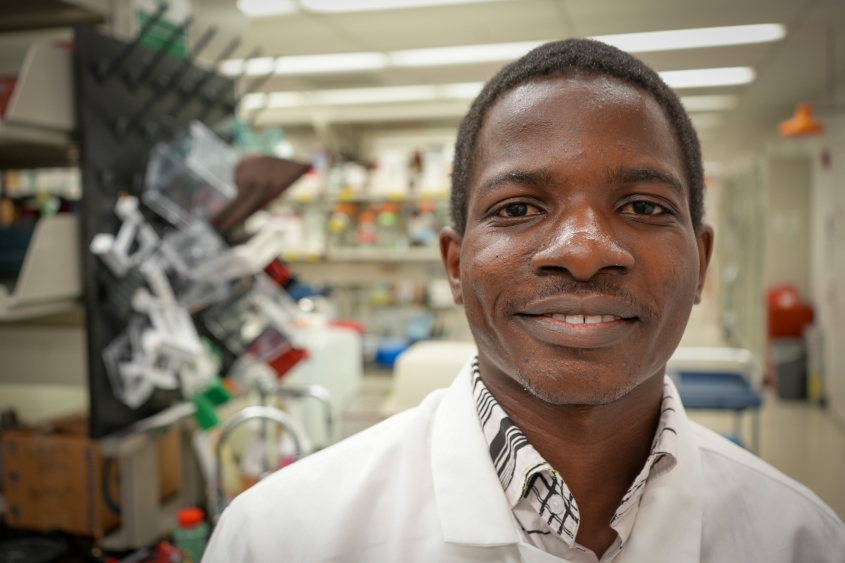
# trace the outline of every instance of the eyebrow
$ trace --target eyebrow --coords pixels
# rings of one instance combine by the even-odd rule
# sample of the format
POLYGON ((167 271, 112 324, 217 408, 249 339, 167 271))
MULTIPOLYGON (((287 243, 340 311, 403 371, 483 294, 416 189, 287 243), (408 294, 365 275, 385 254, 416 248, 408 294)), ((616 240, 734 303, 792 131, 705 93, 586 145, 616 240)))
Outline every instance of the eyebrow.
MULTIPOLYGON (((634 168, 621 166, 609 170, 607 177, 610 184, 630 184, 649 181, 662 183, 670 187, 680 195, 686 198, 686 191, 683 184, 673 175, 648 167, 634 168)), ((537 187, 553 183, 553 174, 549 171, 544 169, 532 170, 534 171, 514 170, 501 173, 488 180, 481 186, 481 190, 489 190, 504 184, 517 184, 537 187)))
POLYGON ((610 183, 619 184, 627 184, 643 182, 656 182, 664 184, 672 188, 681 196, 686 196, 686 191, 683 184, 673 175, 651 168, 646 167, 641 168, 618 167, 609 171, 608 178, 610 183))
POLYGON ((529 186, 540 186, 548 184, 552 181, 552 175, 548 170, 539 169, 541 170, 529 171, 519 170, 509 171, 499 174, 488 180, 481 186, 481 190, 489 190, 504 184, 519 184, 529 186))

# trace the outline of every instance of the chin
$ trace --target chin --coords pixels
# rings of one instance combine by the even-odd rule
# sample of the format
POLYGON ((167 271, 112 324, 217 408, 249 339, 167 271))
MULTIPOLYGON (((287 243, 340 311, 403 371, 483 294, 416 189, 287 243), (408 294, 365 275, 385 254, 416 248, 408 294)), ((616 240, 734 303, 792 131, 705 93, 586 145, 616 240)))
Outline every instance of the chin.
POLYGON ((518 379, 525 389, 538 399, 546 403, 557 405, 582 406, 597 406, 611 404, 625 397, 644 381, 648 378, 641 375, 628 374, 622 380, 596 377, 595 370, 589 370, 587 374, 583 368, 579 369, 564 368, 556 370, 552 373, 545 373, 533 371, 529 373, 518 372, 518 379))

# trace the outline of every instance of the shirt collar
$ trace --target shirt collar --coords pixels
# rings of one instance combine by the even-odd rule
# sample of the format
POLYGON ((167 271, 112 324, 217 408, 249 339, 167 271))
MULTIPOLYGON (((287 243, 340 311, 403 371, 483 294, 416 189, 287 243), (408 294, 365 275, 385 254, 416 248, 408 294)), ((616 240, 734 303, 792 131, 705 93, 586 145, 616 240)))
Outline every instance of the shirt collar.
MULTIPOLYGON (((443 397, 434 415, 431 438, 431 469, 436 503, 445 541, 449 543, 476 546, 495 546, 521 543, 521 536, 494 466, 490 461, 489 448, 482 429, 472 392, 472 364, 468 361, 443 397)), ((675 398, 676 421, 677 465, 673 470, 644 488, 639 504, 639 513, 621 559, 625 562, 674 563, 698 562, 700 549, 702 505, 700 454, 674 385, 667 379, 667 393, 675 398)))
MULTIPOLYGON (((511 509, 515 508, 521 498, 526 498, 548 528, 569 546, 573 546, 580 522, 580 514, 577 502, 563 479, 534 448, 489 391, 481 378, 477 358, 472 359, 472 388, 478 415, 490 454, 511 509), (554 501, 558 505, 550 506, 554 501)), ((649 479, 653 480, 675 467, 677 446, 675 425, 677 414, 668 384, 664 382, 664 393, 661 414, 649 455, 641 471, 623 497, 610 523, 617 532, 624 546, 632 527, 639 500, 649 479)))

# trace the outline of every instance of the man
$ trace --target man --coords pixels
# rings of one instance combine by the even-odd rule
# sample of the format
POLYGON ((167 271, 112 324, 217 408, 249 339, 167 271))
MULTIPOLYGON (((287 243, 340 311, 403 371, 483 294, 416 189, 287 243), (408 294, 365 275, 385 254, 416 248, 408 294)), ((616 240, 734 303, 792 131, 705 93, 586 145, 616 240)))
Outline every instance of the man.
POLYGON ((688 420, 664 366, 680 341, 693 304, 699 301, 713 245, 713 230, 702 222, 703 173, 697 136, 676 95, 642 62, 614 48, 590 40, 569 40, 543 45, 498 73, 484 88, 460 127, 453 177, 452 210, 454 226, 441 232, 442 256, 456 302, 463 303, 479 352, 448 389, 433 393, 421 405, 281 471, 237 498, 224 514, 208 549, 205 561, 355 561, 702 562, 845 562, 845 527, 813 493, 740 448, 688 420))

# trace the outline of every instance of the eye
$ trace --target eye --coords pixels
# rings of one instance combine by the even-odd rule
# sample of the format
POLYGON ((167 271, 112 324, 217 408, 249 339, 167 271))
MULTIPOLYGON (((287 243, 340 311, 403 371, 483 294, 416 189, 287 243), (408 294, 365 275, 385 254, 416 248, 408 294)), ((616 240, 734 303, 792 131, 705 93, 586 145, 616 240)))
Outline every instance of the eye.
POLYGON ((496 214, 500 217, 507 218, 516 218, 539 214, 536 207, 527 203, 510 203, 501 208, 496 214))
POLYGON ((648 201, 635 201, 626 205, 621 209, 625 212, 631 213, 635 215, 646 216, 657 216, 667 214, 667 209, 661 205, 648 201))

